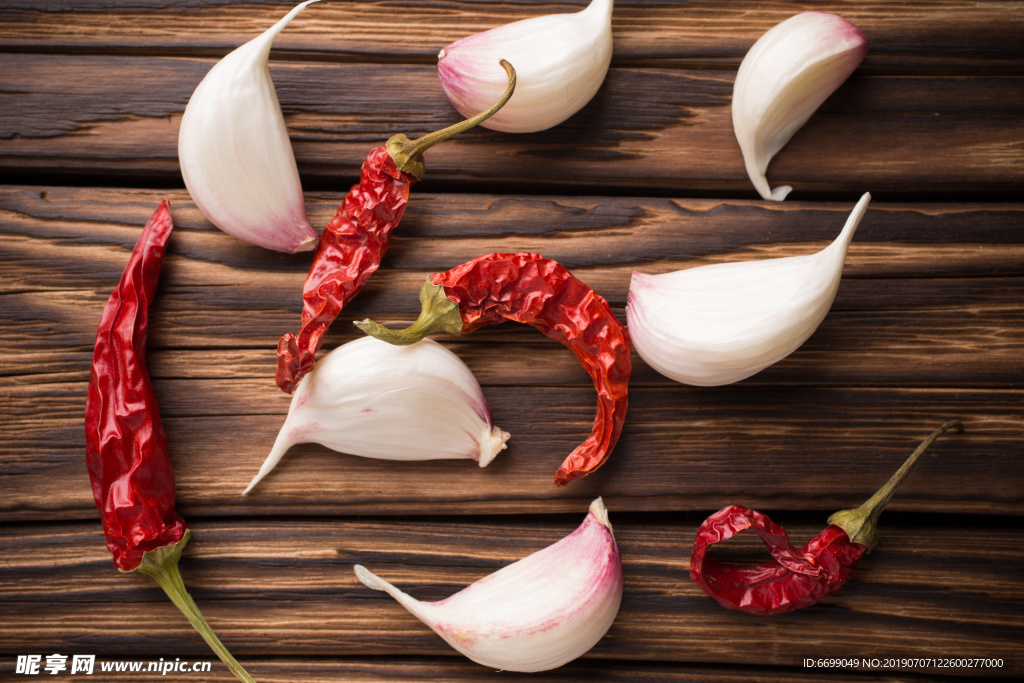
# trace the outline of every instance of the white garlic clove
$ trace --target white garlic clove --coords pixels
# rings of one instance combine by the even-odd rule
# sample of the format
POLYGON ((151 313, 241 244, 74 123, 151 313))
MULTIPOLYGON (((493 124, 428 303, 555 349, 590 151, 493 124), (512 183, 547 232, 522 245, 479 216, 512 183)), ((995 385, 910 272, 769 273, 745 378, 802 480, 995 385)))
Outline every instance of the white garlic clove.
POLYGON ((617 615, 622 597, 623 579, 620 555, 603 501, 599 498, 592 503, 586 519, 574 532, 557 542, 474 583, 448 598, 435 602, 420 602, 357 564, 355 574, 369 588, 386 592, 432 629, 454 648, 477 663, 498 669, 521 672, 545 671, 564 665, 590 650, 606 633, 617 615))
POLYGON ((517 86, 515 93, 503 109, 479 125, 495 130, 516 133, 541 131, 561 123, 589 102, 604 81, 612 56, 611 20, 613 0, 593 0, 588 7, 579 12, 539 16, 511 23, 461 39, 442 49, 438 56, 438 72, 443 90, 455 108, 467 118, 485 110, 502 94, 507 84, 501 72, 496 73, 492 65, 500 59, 506 59, 516 66, 517 86))
POLYGON ((290 253, 314 249, 319 236, 308 222, 300 180, 288 133, 268 67, 272 39, 300 12, 315 0, 308 0, 296 7, 266 32, 227 55, 211 69, 193 93, 181 121, 178 149, 180 169, 188 191, 202 213, 221 230, 243 241, 273 250, 290 253))
POLYGON ((849 244, 871 200, 866 192, 855 207, 838 237, 826 248, 814 254, 765 260, 707 265, 659 275, 633 273, 627 302, 627 327, 635 350, 658 373, 682 383, 700 386, 719 386, 745 379, 792 353, 814 332, 826 316, 837 293, 849 244))
POLYGON ((735 80, 732 107, 734 131, 744 157, 747 172, 756 189, 764 199, 782 201, 793 188, 786 186, 770 189, 765 173, 770 161, 832 93, 842 84, 864 59, 868 49, 868 40, 857 27, 844 18, 824 12, 804 12, 773 27, 756 42, 743 59, 735 80))
POLYGON ((484 467, 505 447, 509 434, 494 426, 483 390, 469 368, 452 351, 428 338, 409 346, 395 346, 368 336, 338 347, 323 357, 312 371, 303 378, 292 397, 288 415, 265 462, 243 493, 247 493, 277 465, 291 445, 314 442, 346 454, 389 460, 472 459, 484 467))

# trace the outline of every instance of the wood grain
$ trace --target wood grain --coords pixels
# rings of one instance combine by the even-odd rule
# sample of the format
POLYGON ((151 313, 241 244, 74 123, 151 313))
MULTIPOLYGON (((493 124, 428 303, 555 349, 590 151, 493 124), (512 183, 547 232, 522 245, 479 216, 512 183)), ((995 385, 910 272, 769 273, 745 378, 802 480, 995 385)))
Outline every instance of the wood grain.
MULTIPOLYGON (((901 510, 1021 514, 1021 491, 1017 481, 1021 420, 1019 395, 985 391, 775 390, 701 393, 661 390, 633 391, 628 426, 612 457, 598 472, 563 489, 551 485, 557 465, 588 434, 593 417, 593 389, 558 390, 549 388, 486 390, 497 424, 514 435, 507 450, 483 471, 468 460, 400 464, 344 456, 314 445, 295 446, 257 491, 244 498, 239 494, 259 468, 283 420, 286 397, 277 397, 267 381, 252 399, 277 403, 280 415, 254 415, 237 398, 245 383, 223 383, 221 391, 208 391, 204 383, 176 383, 189 408, 168 397, 168 382, 156 385, 174 461, 180 506, 195 515, 326 514, 363 511, 381 514, 482 513, 522 513, 538 508, 562 510, 602 494, 629 510, 688 510, 722 506, 738 498, 750 505, 773 505, 784 493, 787 507, 825 510, 858 504, 869 496, 935 426, 954 416, 964 420, 969 433, 948 438, 905 485, 891 507, 901 510), (962 476, 965 461, 975 468, 968 482, 962 476)), ((57 385, 49 387, 50 397, 12 394, 38 408, 34 417, 16 413, 0 422, 9 437, 4 449, 4 474, 13 489, 2 498, 2 510, 12 518, 29 519, 42 512, 61 518, 81 518, 95 514, 82 461, 82 412, 73 408, 84 390, 84 383, 60 409, 67 417, 47 417, 45 405, 73 392, 57 385)))
MULTIPOLYGON (((483 385, 496 422, 514 435, 508 450, 486 471, 467 462, 385 463, 340 455, 316 445, 297 446, 254 497, 237 495, 261 464, 287 411, 289 399, 272 385, 277 336, 296 325, 308 256, 286 256, 243 245, 208 225, 182 191, 170 192, 176 226, 152 319, 148 359, 175 458, 181 506, 198 515, 332 514, 364 510, 380 514, 526 512, 541 502, 562 511, 600 493, 633 510, 716 508, 741 492, 750 504, 772 504, 784 489, 794 509, 825 509, 850 505, 867 496, 932 428, 952 416, 962 417, 969 426, 893 503, 895 509, 1021 515, 1015 465, 1024 424, 1020 349, 1024 341, 1020 276, 1024 252, 1015 229, 1024 211, 1018 204, 873 204, 852 246, 840 295, 824 324, 800 351, 742 384, 717 388, 683 387, 657 374, 637 358, 627 427, 611 461, 596 474, 563 490, 549 483, 559 462, 589 431, 595 405, 591 382, 570 352, 526 326, 502 325, 456 339, 439 337, 464 359, 483 385), (978 465, 967 486, 958 473, 965 458, 978 465), (442 492, 421 482, 451 481, 442 492), (949 260, 935 258, 935 241, 949 260)), ((151 208, 152 192, 21 187, 0 192, 6 256, 0 267, 7 332, 0 370, 10 380, 0 390, 5 471, 20 483, 0 504, 6 513, 23 520, 42 509, 63 519, 90 516, 93 508, 81 463, 83 404, 96 319, 151 208)), ((409 323, 419 309, 416 293, 427 273, 495 249, 535 250, 561 260, 620 307, 634 266, 653 273, 711 263, 811 253, 833 238, 850 207, 840 203, 771 205, 740 201, 418 194, 381 269, 331 330, 326 349, 360 336, 346 321, 371 316, 391 324, 409 323)), ((341 195, 317 194, 310 201, 310 216, 325 223, 341 195)))
MULTIPOLYGON (((621 440, 604 468, 562 489, 551 484, 556 467, 591 428, 595 390, 571 352, 526 326, 506 324, 457 338, 438 336, 478 376, 497 423, 514 434, 508 448, 485 470, 468 461, 391 463, 338 454, 314 444, 296 446, 250 496, 239 495, 265 456, 290 404, 273 382, 277 338, 296 327, 310 254, 289 256, 251 247, 220 233, 199 213, 182 186, 176 155, 178 124, 191 92, 217 59, 271 25, 293 5, 287 0, 7 0, 0 9, 0 663, 0 680, 13 680, 17 655, 95 653, 103 660, 214 662, 210 674, 93 674, 96 681, 234 681, 149 578, 117 574, 106 551, 83 460, 84 397, 98 316, 147 218, 163 196, 171 200, 175 226, 152 314, 147 360, 170 442, 180 509, 195 532, 181 564, 186 583, 216 630, 259 681, 458 682, 525 677, 486 670, 456 654, 392 600, 357 583, 351 565, 360 562, 422 599, 437 599, 568 534, 598 494, 610 508, 627 575, 623 605, 609 635, 587 656, 531 681, 737 683, 999 680, 1024 674, 1022 601, 1024 385, 1024 4, 1019 0, 784 1, 617 0, 613 16, 614 56, 606 83, 588 107, 553 131, 516 136, 475 129, 433 150, 383 265, 327 335, 327 350, 358 337, 349 320, 370 316, 389 325, 407 325, 418 311, 417 290, 426 276, 491 251, 536 251, 561 262, 606 297, 623 320, 631 274, 811 253, 833 240, 862 192, 875 197, 849 251, 838 296, 821 327, 796 353, 746 381, 720 388, 688 388, 661 377, 635 355, 629 414, 621 440), (819 606, 764 620, 723 610, 688 578, 690 546, 698 523, 725 504, 742 503, 767 512, 801 543, 819 530, 831 512, 858 504, 879 486, 927 433, 951 416, 963 419, 967 431, 939 439, 893 499, 880 524, 881 542, 849 584, 819 606), (736 69, 750 45, 772 25, 808 9, 840 13, 863 29, 872 43, 866 60, 771 163, 769 179, 796 187, 785 203, 760 202, 746 177, 732 130, 730 103, 736 69), (820 669, 804 659, 982 657, 1003 659, 1000 668, 937 668, 911 663, 820 669)), ((582 8, 587 0, 324 0, 301 14, 275 41, 270 67, 297 155, 312 225, 326 225, 368 151, 398 131, 417 136, 458 118, 436 83, 436 53, 460 37, 514 20, 582 8)), ((741 534, 725 553, 742 561, 764 560, 759 542, 741 534)))
MULTIPOLYGON (((669 0, 616 0, 612 19, 616 62, 726 64, 735 68, 747 50, 765 31, 798 11, 823 11, 839 13, 860 27, 872 40, 868 66, 926 69, 1011 66, 1019 55, 1023 3, 1015 0, 970 4, 952 0, 918 0, 853 2, 810 0, 797 4, 780 0, 719 2, 703 1, 680 3, 669 0)), ((30 0, 5 1, 0 41, 7 51, 148 52, 205 54, 218 57, 265 30, 282 16, 289 3, 261 0, 233 4, 224 0, 190 0, 169 5, 159 0, 135 0, 129 8, 114 0, 66 0, 41 7, 30 0)), ((577 11, 587 5, 587 0, 520 0, 504 2, 406 0, 348 2, 322 2, 306 10, 274 41, 274 57, 285 59, 325 59, 433 63, 440 48, 455 40, 502 24, 545 14, 577 11), (395 40, 394 16, 399 19, 402 40, 395 40)))
MULTIPOLYGON (((770 620, 723 610, 688 579, 688 557, 697 522, 686 517, 618 519, 613 505, 610 510, 626 576, 622 611, 606 637, 576 665, 591 668, 600 660, 649 659, 675 663, 729 661, 731 666, 800 667, 803 657, 834 654, 834 640, 842 638, 846 657, 933 657, 938 650, 946 656, 1001 657, 1006 663, 999 675, 1020 673, 1022 623, 1018 585, 1001 567, 1021 565, 1022 540, 1016 527, 987 531, 956 525, 946 526, 941 544, 913 523, 884 526, 879 548, 863 560, 854 580, 819 606, 770 620), (978 564, 977 555, 985 553, 994 564, 978 564), (964 571, 972 573, 969 585, 961 581, 964 571)), ((436 600, 566 535, 583 519, 580 511, 573 515, 522 517, 506 521, 365 521, 211 522, 194 525, 194 540, 183 559, 182 570, 192 594, 222 638, 239 657, 363 657, 389 654, 459 658, 439 638, 385 595, 368 590, 353 577, 352 564, 361 563, 423 600, 436 600)), ((98 529, 82 524, 64 528, 42 525, 13 528, 7 542, 12 551, 0 565, 0 619, 9 626, 20 614, 31 641, 14 634, 10 647, 54 649, 67 642, 87 644, 97 653, 124 657, 205 656, 205 647, 146 576, 120 575, 112 569, 98 529), (41 577, 29 587, 26 576, 41 577)), ((784 520, 795 539, 811 537, 821 527, 784 520)), ((733 552, 754 554, 760 542, 740 535, 733 552)), ((584 673, 572 666, 563 672, 570 678, 584 673)))
MULTIPOLYGON (((629 188, 630 192, 689 193, 725 192, 753 197, 733 133, 729 104, 733 75, 731 71, 613 67, 601 91, 585 109, 557 129, 518 137, 475 129, 429 153, 425 187, 514 191, 538 183, 554 188, 629 188), (644 113, 638 121, 632 113, 640 104, 644 113)), ((1016 190, 1024 177, 1024 79, 1018 75, 925 77, 867 73, 854 75, 774 160, 768 178, 795 186, 794 199, 833 194, 940 192, 962 198, 1016 190)), ((0 91, 14 92, 0 119, 0 173, 19 183, 28 172, 38 177, 89 173, 122 179, 126 173, 155 182, 181 184, 176 154, 179 123, 188 98, 214 61, 184 58, 0 53, 0 91)), ((272 70, 302 175, 317 185, 340 190, 351 184, 366 153, 398 131, 415 137, 454 123, 458 117, 438 87, 434 67, 285 62, 272 70)))

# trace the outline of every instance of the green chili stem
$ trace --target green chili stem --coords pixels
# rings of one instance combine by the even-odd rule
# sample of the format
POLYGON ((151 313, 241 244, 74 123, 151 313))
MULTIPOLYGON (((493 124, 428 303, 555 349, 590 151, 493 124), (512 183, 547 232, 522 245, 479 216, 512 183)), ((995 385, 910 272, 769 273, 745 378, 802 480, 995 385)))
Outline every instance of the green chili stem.
POLYGON ((437 131, 425 135, 415 140, 410 140, 405 134, 398 134, 389 139, 386 145, 388 152, 394 160, 399 171, 403 171, 420 178, 425 174, 425 166, 422 156, 427 149, 475 126, 486 120, 502 108, 512 95, 516 85, 516 72, 509 62, 503 59, 499 62, 508 77, 508 86, 499 100, 488 109, 470 118, 437 131))
POLYGON ((255 683, 255 681, 235 659, 218 638, 187 591, 178 568, 178 563, 182 550, 190 538, 190 531, 186 530, 185 534, 179 542, 144 553, 142 562, 136 570, 153 577, 178 609, 182 612, 219 658, 239 680, 245 683, 255 683))
POLYGON ((828 523, 838 526, 844 530, 851 541, 872 548, 877 544, 877 536, 876 523, 892 496, 920 458, 936 439, 951 429, 963 432, 963 424, 955 419, 947 422, 931 433, 915 450, 903 464, 881 488, 858 508, 839 511, 829 517, 828 523))
POLYGON ((414 344, 433 332, 442 331, 455 335, 461 334, 462 320, 456 303, 446 297, 443 286, 432 284, 429 278, 420 291, 421 312, 417 320, 409 327, 403 330, 391 330, 369 319, 354 322, 355 325, 369 335, 394 345, 403 346, 414 344))

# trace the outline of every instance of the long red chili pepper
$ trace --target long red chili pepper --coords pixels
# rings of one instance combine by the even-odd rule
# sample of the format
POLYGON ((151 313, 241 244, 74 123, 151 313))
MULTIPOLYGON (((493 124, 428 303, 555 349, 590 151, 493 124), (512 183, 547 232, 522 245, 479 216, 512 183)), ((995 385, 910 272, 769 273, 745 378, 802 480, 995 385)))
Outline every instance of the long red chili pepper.
POLYGON ((814 604, 843 586, 854 574, 861 558, 877 544, 876 522, 890 498, 920 457, 937 438, 950 429, 964 430, 959 420, 951 420, 934 431, 914 452, 886 484, 860 507, 837 512, 828 518, 829 526, 799 550, 793 549, 785 530, 763 514, 739 505, 729 506, 708 517, 698 530, 691 559, 690 577, 725 608, 761 615, 781 614, 814 604), (754 530, 766 546, 774 561, 759 566, 728 565, 706 556, 710 547, 747 529, 754 530))
POLYGON ((108 547, 120 572, 140 571, 152 576, 231 671, 242 681, 253 681, 218 639, 185 589, 177 564, 182 551, 190 536, 190 530, 175 509, 175 488, 167 442, 145 362, 149 307, 157 286, 166 244, 173 228, 167 200, 162 201, 140 235, 119 284, 109 299, 100 318, 87 394, 85 414, 86 460, 108 547))
POLYGON ((630 343, 626 329, 615 317, 608 303, 592 289, 578 280, 559 263, 532 253, 496 253, 483 256, 445 272, 432 275, 421 290, 422 311, 418 320, 405 331, 393 331, 369 320, 355 323, 368 334, 394 344, 411 344, 439 329, 456 335, 468 333, 484 325, 512 320, 529 324, 570 348, 590 375, 598 392, 597 412, 591 435, 568 456, 556 474, 555 485, 564 485, 597 469, 607 458, 619 437, 626 413, 628 384, 631 372, 630 343))
POLYGON ((413 141, 401 134, 391 137, 385 146, 373 149, 363 163, 360 182, 352 188, 321 236, 313 263, 303 289, 303 307, 300 330, 295 336, 287 332, 278 342, 276 383, 284 392, 291 394, 303 376, 314 367, 316 352, 322 344, 324 334, 345 305, 355 297, 378 266, 389 245, 391 233, 403 217, 411 186, 426 173, 422 154, 432 146, 480 123, 498 111, 512 95, 516 82, 515 71, 506 60, 500 61, 509 78, 508 88, 496 104, 489 109, 471 118, 413 141))

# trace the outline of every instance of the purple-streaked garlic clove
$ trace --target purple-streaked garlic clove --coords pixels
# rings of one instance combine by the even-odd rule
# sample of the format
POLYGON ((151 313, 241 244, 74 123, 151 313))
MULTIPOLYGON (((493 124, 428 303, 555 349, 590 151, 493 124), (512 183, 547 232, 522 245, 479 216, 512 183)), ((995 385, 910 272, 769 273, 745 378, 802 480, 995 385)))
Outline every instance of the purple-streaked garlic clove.
POLYGON ((515 22, 463 38, 442 49, 438 56, 438 72, 443 90, 455 108, 464 116, 471 116, 487 109, 502 93, 507 85, 504 75, 492 67, 500 59, 506 59, 516 66, 517 90, 503 109, 479 125, 494 130, 516 133, 542 131, 563 122, 589 102, 603 83, 612 55, 611 17, 614 0, 593 0, 588 7, 578 12, 544 15, 515 22))
POLYGON ((432 629, 454 648, 472 660, 485 666, 508 671, 531 672, 550 670, 568 663, 590 650, 607 632, 617 615, 622 597, 623 577, 620 555, 603 501, 599 498, 593 502, 583 523, 573 532, 559 541, 481 579, 448 598, 435 602, 420 602, 360 565, 355 566, 356 576, 369 588, 386 592, 432 629))

